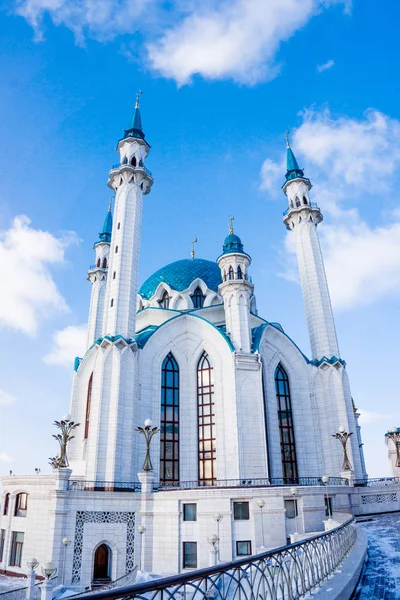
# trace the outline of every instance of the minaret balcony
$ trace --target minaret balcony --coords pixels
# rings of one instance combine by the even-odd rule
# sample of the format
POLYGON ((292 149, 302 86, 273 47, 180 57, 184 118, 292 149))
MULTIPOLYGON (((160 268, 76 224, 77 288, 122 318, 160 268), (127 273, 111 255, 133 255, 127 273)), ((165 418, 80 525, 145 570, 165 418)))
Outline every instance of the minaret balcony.
POLYGON ((122 169, 127 169, 133 172, 136 171, 140 170, 144 171, 147 175, 149 177, 153 180, 154 179, 151 172, 146 166, 142 165, 138 165, 134 166, 127 163, 125 164, 116 164, 112 166, 111 171, 122 169))
POLYGON ((301 203, 289 208, 284 211, 282 220, 288 230, 292 230, 293 226, 302 220, 304 220, 304 212, 311 217, 306 217, 306 221, 311 219, 314 224, 319 224, 323 220, 323 216, 319 207, 316 202, 312 202, 305 204, 301 203))
POLYGON ((287 215, 289 212, 290 211, 296 211, 305 208, 317 208, 319 211, 319 208, 316 202, 311 202, 307 204, 296 204, 296 206, 290 207, 289 207, 283 212, 283 216, 287 215))
POLYGON ((88 272, 99 271, 106 273, 108 269, 109 268, 105 267, 98 266, 95 264, 89 266, 88 272))

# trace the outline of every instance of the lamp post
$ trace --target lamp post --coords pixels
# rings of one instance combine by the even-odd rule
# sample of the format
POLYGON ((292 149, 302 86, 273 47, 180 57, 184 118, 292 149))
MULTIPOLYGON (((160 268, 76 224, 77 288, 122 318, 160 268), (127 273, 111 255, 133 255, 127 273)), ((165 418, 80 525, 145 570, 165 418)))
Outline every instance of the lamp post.
POLYGON ((328 491, 329 476, 325 475, 323 475, 321 479, 322 481, 325 486, 326 494, 326 498, 328 514, 328 519, 331 519, 331 513, 329 500, 328 491))
POLYGON ((146 452, 144 462, 142 468, 143 471, 148 472, 154 470, 151 462, 150 453, 150 444, 153 437, 156 434, 161 430, 157 427, 152 427, 152 421, 149 419, 147 419, 144 424, 144 428, 138 427, 135 429, 144 436, 146 444, 146 452))
POLYGON ((290 488, 290 492, 293 497, 294 502, 295 520, 295 530, 296 530, 294 535, 296 536, 296 542, 299 531, 298 530, 298 522, 297 517, 298 519, 297 500, 296 496, 297 492, 297 490, 295 487, 291 487, 293 488, 290 488))
POLYGON ((64 537, 62 540, 63 550, 63 560, 62 579, 62 584, 63 586, 65 581, 66 561, 66 554, 68 546, 70 546, 72 542, 68 537, 64 537))
POLYGON ((57 570, 56 566, 50 561, 45 563, 41 570, 45 578, 45 580, 42 585, 41 592, 41 600, 52 600, 53 585, 50 579, 56 574, 57 570))
POLYGON ((217 565, 217 561, 218 551, 217 549, 219 541, 219 537, 215 534, 211 534, 207 539, 208 543, 212 546, 211 554, 210 552, 211 558, 211 565, 209 566, 213 566, 217 565))
POLYGON ((142 544, 143 536, 146 531, 146 527, 142 524, 138 526, 138 531, 140 535, 140 540, 139 567, 139 571, 141 571, 142 565, 142 544))
POLYGON ((393 427, 393 429, 389 432, 385 434, 386 438, 391 440, 394 444, 396 452, 396 462, 395 464, 396 468, 400 468, 400 430, 399 432, 397 427, 393 427))
POLYGON ((213 518, 213 519, 217 524, 217 529, 218 545, 218 549, 217 556, 219 562, 220 560, 220 522, 222 521, 223 517, 223 515, 222 514, 217 512, 218 513, 214 513, 213 518))
POLYGON ((28 584, 27 588, 26 595, 27 600, 33 600, 34 596, 34 590, 36 574, 36 569, 39 565, 39 561, 33 557, 27 561, 27 565, 30 570, 28 574, 28 584))
POLYGON ((265 501, 261 498, 257 500, 257 504, 260 509, 261 519, 262 540, 262 547, 265 548, 264 526, 263 515, 263 509, 265 505, 265 501))
POLYGON ((344 427, 340 425, 339 430, 336 434, 332 434, 332 438, 333 437, 339 440, 342 446, 343 452, 343 462, 342 471, 352 471, 352 466, 349 460, 347 453, 347 443, 349 439, 353 434, 352 432, 346 432, 344 427))

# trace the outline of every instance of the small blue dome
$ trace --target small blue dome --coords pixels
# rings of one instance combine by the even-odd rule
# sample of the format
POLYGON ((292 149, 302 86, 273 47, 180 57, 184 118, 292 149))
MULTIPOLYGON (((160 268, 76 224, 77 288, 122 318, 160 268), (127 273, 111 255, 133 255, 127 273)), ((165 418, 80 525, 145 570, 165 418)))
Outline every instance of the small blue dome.
POLYGON ((223 254, 233 253, 237 252, 242 253, 244 253, 243 245, 240 238, 235 234, 234 233, 230 233, 225 239, 223 246, 223 254))
POLYGON ((222 281, 220 269, 215 262, 199 258, 189 259, 184 259, 168 264, 157 271, 146 280, 140 288, 139 293, 142 297, 148 300, 154 295, 158 285, 162 282, 166 283, 173 289, 177 291, 182 291, 188 288, 193 281, 198 278, 202 279, 208 288, 216 292, 218 291, 218 286, 222 281))

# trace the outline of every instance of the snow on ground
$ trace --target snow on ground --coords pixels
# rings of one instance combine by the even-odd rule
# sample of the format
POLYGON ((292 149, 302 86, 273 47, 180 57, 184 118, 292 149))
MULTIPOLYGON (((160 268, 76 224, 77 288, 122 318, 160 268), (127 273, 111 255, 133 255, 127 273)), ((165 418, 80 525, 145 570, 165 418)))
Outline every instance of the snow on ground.
POLYGON ((4 592, 17 589, 22 588, 27 586, 27 579, 20 577, 7 577, 3 575, 0 575, 0 594, 4 592))
POLYGON ((361 527, 368 533, 368 558, 353 600, 400 600, 400 512, 390 514, 371 516, 371 521, 359 523, 357 527, 361 527))

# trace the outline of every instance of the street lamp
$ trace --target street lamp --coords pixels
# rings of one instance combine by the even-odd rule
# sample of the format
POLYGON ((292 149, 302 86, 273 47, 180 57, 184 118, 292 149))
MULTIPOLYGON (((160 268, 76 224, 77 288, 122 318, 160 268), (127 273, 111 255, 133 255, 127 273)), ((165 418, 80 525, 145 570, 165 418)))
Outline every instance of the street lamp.
POLYGON ((217 560, 218 552, 217 548, 219 541, 219 537, 215 534, 211 534, 207 539, 208 543, 212 546, 211 555, 211 561, 212 565, 210 566, 214 566, 217 564, 217 560))
POLYGON ((146 452, 144 462, 142 468, 143 471, 148 472, 154 470, 151 462, 150 453, 150 446, 151 440, 155 434, 156 434, 160 431, 158 427, 152 427, 152 421, 147 418, 144 424, 144 428, 138 427, 135 429, 144 436, 146 444, 146 452))
MULTIPOLYGON (((293 488, 290 488, 290 492, 293 497, 294 501, 295 521, 295 528, 296 530, 294 535, 297 536, 298 536, 298 523, 297 519, 298 515, 297 504, 297 497, 296 499, 297 490, 295 487, 291 487, 293 488)), ((296 540, 297 542, 297 537, 296 540)))
POLYGON ((62 580, 62 584, 63 586, 65 581, 66 561, 66 554, 68 546, 70 546, 72 542, 68 537, 64 537, 62 540, 63 550, 63 561, 62 580))
POLYGON ((333 437, 339 440, 342 446, 343 452, 343 462, 342 471, 352 471, 352 466, 350 462, 347 454, 347 450, 346 446, 349 439, 353 433, 351 432, 346 432, 344 426, 339 426, 339 430, 336 434, 332 434, 332 438, 333 437))
POLYGON ((386 437, 391 440, 394 444, 396 452, 396 462, 395 464, 396 468, 400 468, 400 432, 399 432, 397 427, 393 427, 393 429, 389 432, 385 434, 385 438, 386 437))
POLYGON ((142 524, 138 526, 138 531, 140 535, 140 551, 139 558, 140 556, 139 565, 139 571, 141 571, 142 561, 142 545, 143 535, 146 531, 146 527, 142 524))
POLYGON ((331 517, 330 503, 329 502, 328 490, 329 476, 325 475, 323 475, 321 479, 323 483, 325 486, 326 494, 326 498, 328 513, 328 519, 332 518, 331 517))
POLYGON ((41 600, 52 600, 53 592, 53 586, 51 580, 52 577, 56 574, 57 570, 56 566, 50 561, 45 563, 41 570, 45 578, 45 580, 41 587, 41 600))
POLYGON ((35 569, 39 566, 39 562, 36 558, 32 557, 27 561, 27 565, 30 571, 28 575, 28 583, 26 596, 27 600, 33 600, 34 596, 34 590, 36 574, 35 569))
POLYGON ((264 528, 263 513, 263 509, 265 505, 265 501, 261 498, 257 500, 257 504, 260 509, 261 516, 261 520, 262 538, 262 547, 265 548, 264 528))
POLYGON ((218 555, 217 557, 219 562, 220 560, 220 522, 222 521, 223 517, 223 516, 221 513, 217 512, 213 514, 213 520, 216 521, 217 525, 218 548, 218 555))

